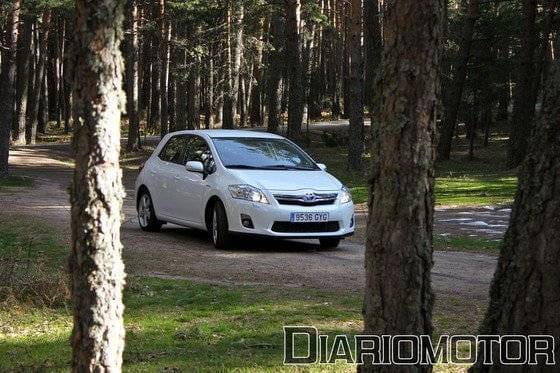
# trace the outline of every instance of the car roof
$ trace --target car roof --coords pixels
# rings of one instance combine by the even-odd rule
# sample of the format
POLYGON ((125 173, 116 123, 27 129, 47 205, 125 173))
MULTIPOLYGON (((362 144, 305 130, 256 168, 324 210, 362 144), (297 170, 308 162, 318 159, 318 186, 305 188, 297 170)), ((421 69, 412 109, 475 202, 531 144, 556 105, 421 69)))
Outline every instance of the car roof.
POLYGON ((190 130, 174 132, 169 135, 187 134, 207 136, 211 138, 283 138, 281 136, 263 131, 237 130, 231 130, 216 129, 212 130, 190 130))

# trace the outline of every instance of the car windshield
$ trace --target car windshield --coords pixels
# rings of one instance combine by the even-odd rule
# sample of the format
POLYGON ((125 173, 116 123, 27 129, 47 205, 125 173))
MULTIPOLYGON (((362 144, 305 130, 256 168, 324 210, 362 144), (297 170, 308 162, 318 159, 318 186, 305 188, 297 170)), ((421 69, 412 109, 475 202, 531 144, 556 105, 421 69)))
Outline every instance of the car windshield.
POLYGON ((249 169, 282 170, 305 170, 314 171, 319 169, 310 157, 288 140, 275 138, 214 138, 213 142, 220 158, 226 168, 249 169))

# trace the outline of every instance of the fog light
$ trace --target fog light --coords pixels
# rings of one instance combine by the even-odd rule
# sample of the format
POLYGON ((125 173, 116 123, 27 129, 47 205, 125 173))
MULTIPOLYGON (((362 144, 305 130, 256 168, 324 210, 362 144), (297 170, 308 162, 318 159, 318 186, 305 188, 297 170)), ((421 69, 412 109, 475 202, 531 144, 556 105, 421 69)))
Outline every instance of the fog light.
POLYGON ((241 214, 241 222, 244 228, 254 229, 254 226, 251 217, 247 215, 243 214, 241 214))
POLYGON ((350 228, 354 227, 355 222, 354 218, 354 214, 351 219, 350 226, 350 228))

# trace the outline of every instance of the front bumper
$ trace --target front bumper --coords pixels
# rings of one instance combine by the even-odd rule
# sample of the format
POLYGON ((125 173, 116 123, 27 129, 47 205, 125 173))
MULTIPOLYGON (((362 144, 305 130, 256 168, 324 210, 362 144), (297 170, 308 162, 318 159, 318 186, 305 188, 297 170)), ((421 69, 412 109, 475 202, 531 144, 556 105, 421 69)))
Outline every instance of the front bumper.
POLYGON ((352 203, 341 204, 337 201, 331 205, 310 206, 280 205, 274 200, 269 204, 256 203, 230 198, 225 204, 228 219, 229 231, 235 234, 261 236, 281 238, 300 238, 304 239, 315 238, 338 237, 343 238, 353 234, 355 227, 354 208, 352 203), (308 223, 290 223, 290 217, 292 212, 329 212, 329 222, 306 226, 300 225, 308 223), (243 227, 241 215, 250 217, 254 228, 243 227), (300 224, 293 229, 295 224, 300 224))

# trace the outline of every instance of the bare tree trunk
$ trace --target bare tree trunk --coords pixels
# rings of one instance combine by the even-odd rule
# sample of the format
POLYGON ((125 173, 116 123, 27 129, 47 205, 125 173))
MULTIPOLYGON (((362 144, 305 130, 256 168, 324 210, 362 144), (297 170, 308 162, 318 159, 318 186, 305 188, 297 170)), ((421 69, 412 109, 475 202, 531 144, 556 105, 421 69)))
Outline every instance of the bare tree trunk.
POLYGON ((269 53, 268 60, 267 83, 267 91, 268 131, 273 133, 277 132, 281 122, 280 115, 280 83, 282 72, 284 49, 284 31, 281 16, 278 12, 274 12, 271 16, 271 42, 273 49, 269 53))
POLYGON ((35 72, 35 86, 32 91, 32 96, 30 103, 28 122, 26 132, 26 144, 34 144, 36 140, 37 127, 39 118, 38 117, 39 107, 41 95, 41 88, 44 75, 47 53, 49 32, 50 28, 51 14, 50 8, 43 12, 41 26, 40 36, 38 44, 39 54, 35 72))
POLYGON ((304 100, 303 76, 301 55, 302 47, 300 31, 301 29, 301 0, 284 0, 286 19, 286 25, 285 29, 286 35, 286 50, 285 50, 287 70, 287 78, 289 82, 288 122, 287 136, 291 139, 295 140, 299 140, 301 136, 301 127, 303 118, 304 100))
POLYGON ((222 124, 222 128, 227 129, 232 129, 235 125, 233 97, 233 73, 232 50, 231 36, 232 32, 232 2, 236 0, 227 0, 226 19, 225 52, 225 78, 224 76, 225 83, 223 91, 223 101, 222 124))
MULTIPOLYGON (((384 47, 382 69, 378 85, 380 107, 375 130, 370 198, 370 210, 367 228, 365 261, 366 281, 364 304, 365 335, 429 335, 433 332, 432 319, 433 294, 431 287, 433 204, 434 167, 436 128, 436 117, 441 15, 441 2, 437 0, 401 0, 388 3, 384 25, 384 47)), ((363 372, 431 372, 430 366, 418 366, 366 365, 359 368, 363 372)), ((402 356, 412 353, 405 349, 402 356)))
POLYGON ((70 262, 74 311, 74 327, 72 337, 73 356, 72 365, 73 372, 121 372, 124 337, 122 290, 125 280, 124 266, 121 255, 120 230, 124 191, 121 182, 122 172, 119 165, 121 107, 125 100, 121 91, 123 66, 119 46, 122 36, 123 7, 125 0, 109 2, 92 2, 88 0, 76 0, 75 55, 75 110, 77 121, 73 145, 75 157, 75 169, 71 194, 72 242, 73 247, 70 262))
MULTIPOLYGON (((560 313, 557 308, 560 297, 560 224, 560 194, 558 190, 560 183, 560 64, 555 62, 546 85, 542 115, 529 141, 528 153, 519 173, 519 185, 508 230, 505 236, 490 292, 490 301, 487 313, 482 325, 480 334, 499 335, 552 335, 557 341, 560 336, 560 313)), ((471 372, 558 372, 558 365, 546 366, 541 360, 537 366, 522 365, 518 366, 484 366, 485 354, 484 350, 480 350, 478 356, 479 362, 472 368, 471 372)), ((560 345, 556 344, 555 349, 556 357, 560 352, 560 345)), ((499 351, 493 350, 494 356, 499 356, 499 351)))
POLYGON ((528 140, 532 130, 535 113, 536 92, 534 90, 536 80, 541 79, 536 73, 535 57, 537 48, 538 31, 536 26, 537 8, 538 4, 537 0, 522 0, 523 14, 523 25, 521 39, 522 46, 520 54, 521 64, 518 75, 515 96, 513 113, 511 123, 510 137, 508 153, 508 166, 512 168, 516 167, 521 164, 527 152, 528 140))
POLYGON ((21 0, 14 0, 9 3, 9 13, 7 19, 4 48, 2 50, 2 56, 0 78, 2 85, 0 92, 0 177, 5 177, 8 173, 8 163, 10 139, 11 127, 13 123, 16 76, 16 54, 18 42, 18 27, 21 4, 21 0))
POLYGON ((347 37, 348 50, 350 50, 349 83, 349 100, 348 104, 350 124, 349 129, 348 154, 348 169, 352 171, 362 171, 362 155, 364 147, 364 109, 363 100, 364 94, 362 44, 362 0, 352 0, 351 5, 349 21, 350 22, 349 29, 350 33, 347 37))
POLYGON ((159 23, 161 40, 160 51, 161 70, 160 85, 160 106, 161 114, 160 133, 161 137, 165 136, 169 131, 168 95, 169 48, 170 26, 166 15, 165 4, 165 0, 160 0, 160 15, 159 23))
POLYGON ((364 0, 363 10, 364 12, 364 40, 365 62, 364 66, 365 72, 365 79, 364 86, 365 94, 364 101, 371 114, 374 109, 373 102, 374 94, 375 78, 380 66, 382 45, 381 20, 379 8, 379 0, 364 0))
POLYGON ((15 105, 16 109, 15 117, 13 122, 12 131, 12 143, 15 145, 25 145, 25 136, 29 89, 30 78, 29 74, 32 45, 33 28, 35 20, 33 16, 23 16, 24 20, 22 26, 21 36, 18 43, 17 62, 16 97, 15 105))
MULTIPOLYGON (((151 103, 148 127, 153 131, 157 131, 160 127, 161 123, 161 80, 160 82, 162 65, 161 54, 162 40, 163 36, 158 28, 155 28, 151 33, 151 63, 152 67, 151 74, 151 103)), ((152 12, 154 19, 158 20, 162 17, 161 10, 162 12, 161 2, 162 0, 158 0, 157 4, 153 5, 153 12, 152 12)))
POLYGON ((235 123, 238 109, 239 95, 241 83, 241 62, 244 51, 243 34, 244 36, 244 20, 245 12, 243 2, 239 2, 235 7, 236 10, 235 15, 235 41, 233 58, 232 75, 233 80, 232 89, 232 101, 233 119, 235 123))
POLYGON ((138 110, 139 88, 138 36, 138 9, 137 0, 129 0, 127 6, 127 16, 130 25, 127 36, 126 71, 126 80, 127 112, 129 123, 127 145, 127 152, 137 151, 140 147, 140 127, 138 110))
POLYGON ((441 127, 441 135, 438 147, 438 159, 446 160, 450 158, 452 143, 460 107, 463 95, 463 90, 467 75, 467 68, 471 53, 473 35, 476 23, 480 15, 479 10, 479 0, 469 0, 464 20, 463 32, 458 59, 455 65, 455 74, 453 79, 449 86, 444 87, 444 94, 449 96, 444 97, 445 103, 445 107, 444 116, 441 127))
POLYGON ((48 83, 47 74, 44 74, 43 78, 43 82, 41 84, 41 88, 39 108, 38 117, 38 123, 37 132, 42 133, 46 133, 48 129, 48 125, 50 117, 49 112, 49 90, 48 83))

